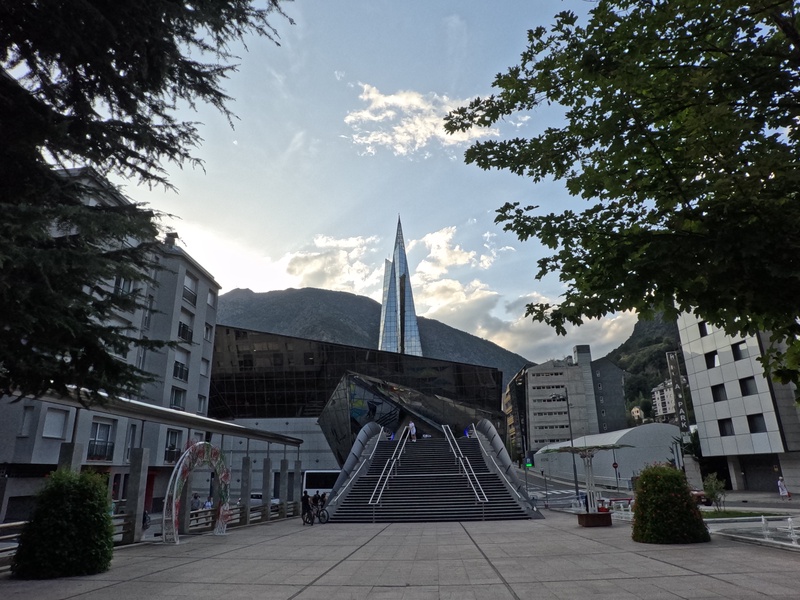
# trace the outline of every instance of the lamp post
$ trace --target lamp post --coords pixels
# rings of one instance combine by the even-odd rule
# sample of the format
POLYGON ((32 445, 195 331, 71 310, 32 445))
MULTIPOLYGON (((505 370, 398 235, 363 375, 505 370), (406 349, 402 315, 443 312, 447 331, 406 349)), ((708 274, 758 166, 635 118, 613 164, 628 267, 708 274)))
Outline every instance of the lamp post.
POLYGON ((565 400, 567 410, 570 441, 570 445, 573 450, 571 453, 572 457, 574 482, 576 497, 576 501, 579 497, 579 489, 577 473, 576 460, 574 450, 574 439, 571 420, 571 413, 568 398, 568 394, 565 386, 562 398, 565 400))

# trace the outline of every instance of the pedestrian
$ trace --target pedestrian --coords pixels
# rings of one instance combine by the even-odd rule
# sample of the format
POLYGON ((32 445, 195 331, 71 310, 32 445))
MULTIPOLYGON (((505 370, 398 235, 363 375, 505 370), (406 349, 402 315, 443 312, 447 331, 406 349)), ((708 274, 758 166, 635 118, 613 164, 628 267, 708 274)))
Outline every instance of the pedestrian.
POLYGON ((777 483, 779 493, 782 500, 791 500, 791 494, 788 490, 784 481, 784 477, 780 476, 777 483))
POLYGON ((412 442, 416 442, 416 427, 413 421, 409 421, 409 429, 410 435, 412 442))
POLYGON ((320 509, 324 508, 325 505, 327 501, 327 493, 323 492, 320 497, 319 506, 320 509))
MULTIPOLYGON (((311 513, 311 499, 308 494, 307 490, 304 490, 301 500, 302 511, 301 518, 302 524, 305 525, 306 523, 306 515, 311 513)), ((313 525, 313 518, 310 524, 313 525)))
POLYGON ((320 498, 320 494, 318 489, 312 498, 312 506, 316 508, 320 507, 319 506, 320 498))
POLYGON ((213 507, 213 496, 209 496, 204 504, 203 508, 208 509, 214 508, 213 507))
POLYGON ((199 494, 195 493, 194 492, 192 499, 190 503, 190 510, 192 511, 199 510, 201 507, 201 501, 199 497, 199 494))

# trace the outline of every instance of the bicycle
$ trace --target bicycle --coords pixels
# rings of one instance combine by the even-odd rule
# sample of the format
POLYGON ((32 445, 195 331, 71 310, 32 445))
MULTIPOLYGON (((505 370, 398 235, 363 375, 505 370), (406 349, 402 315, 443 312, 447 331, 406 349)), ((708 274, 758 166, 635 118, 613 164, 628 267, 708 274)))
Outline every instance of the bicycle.
POLYGON ((305 523, 309 525, 313 525, 315 520, 318 520, 320 524, 324 524, 328 522, 329 518, 329 513, 325 508, 321 508, 316 506, 312 506, 310 512, 306 513, 303 517, 305 523))

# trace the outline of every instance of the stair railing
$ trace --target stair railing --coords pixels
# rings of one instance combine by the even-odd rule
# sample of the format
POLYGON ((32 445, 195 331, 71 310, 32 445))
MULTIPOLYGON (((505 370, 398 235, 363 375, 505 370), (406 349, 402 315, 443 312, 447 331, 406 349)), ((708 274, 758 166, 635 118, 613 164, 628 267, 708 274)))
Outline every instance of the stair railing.
POLYGON ((479 446, 485 458, 490 459, 494 464, 496 468, 496 472, 501 475, 508 485, 507 486, 517 497, 521 501, 526 501, 535 508, 535 504, 533 504, 530 498, 523 497, 516 488, 513 482, 511 482, 503 470, 497 463, 493 455, 492 455, 486 451, 474 423, 470 425, 472 433, 472 437, 475 437, 478 441, 479 446))
POLYGON ((358 467, 333 498, 328 502, 328 506, 337 503, 340 497, 342 497, 343 493, 353 481, 357 480, 361 469, 363 468, 365 464, 370 464, 380 442, 383 438, 384 427, 382 426, 372 450, 367 460, 362 460, 358 467))
POLYGON ((463 453, 460 447, 457 443, 449 425, 446 424, 442 427, 449 445, 466 477, 469 483, 472 488, 476 498, 476 502, 484 504, 488 502, 488 498, 485 493, 474 471, 468 458, 463 453))
POLYGON ((396 473, 396 465, 405 449, 405 446, 410 434, 408 426, 406 426, 403 431, 399 440, 391 456, 384 466, 371 496, 368 502, 368 504, 373 506, 373 518, 374 516, 374 507, 380 504, 381 498, 384 490, 391 476, 396 473))

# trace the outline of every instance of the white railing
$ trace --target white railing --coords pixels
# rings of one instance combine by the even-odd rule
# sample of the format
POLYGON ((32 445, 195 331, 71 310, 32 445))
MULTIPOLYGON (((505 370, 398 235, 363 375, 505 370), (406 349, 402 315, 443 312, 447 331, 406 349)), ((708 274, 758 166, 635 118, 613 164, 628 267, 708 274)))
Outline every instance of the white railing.
POLYGON ((384 466, 368 503, 370 505, 379 505, 384 490, 387 484, 389 479, 396 468, 396 464, 405 449, 405 446, 410 434, 407 425, 403 431, 399 440, 390 458, 384 466), (379 495, 375 498, 376 493, 379 495))
POLYGON ((449 425, 445 424, 443 428, 444 433, 452 452, 454 453, 456 459, 464 473, 476 497, 476 502, 481 503, 487 503, 488 499, 467 457, 463 453, 455 438, 449 425))
POLYGON ((375 437, 377 438, 372 450, 367 460, 362 460, 355 472, 351 474, 343 486, 337 491, 335 496, 327 502, 329 507, 337 503, 339 499, 352 482, 358 478, 358 475, 365 464, 371 464, 373 458, 378 446, 378 444, 383 438, 384 427, 382 425, 379 434, 375 437))

